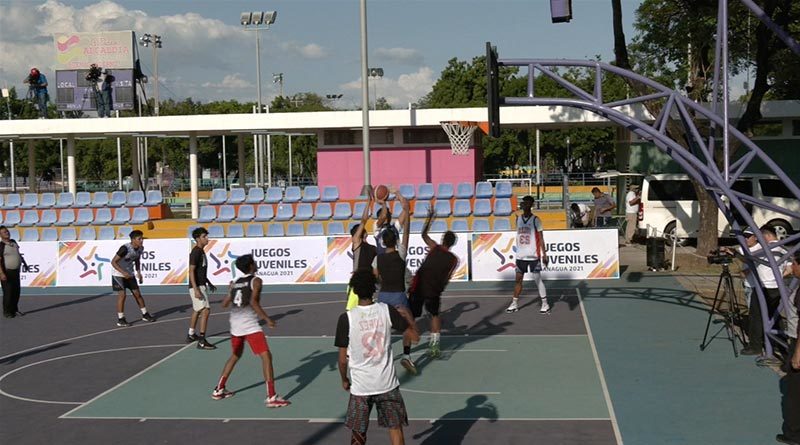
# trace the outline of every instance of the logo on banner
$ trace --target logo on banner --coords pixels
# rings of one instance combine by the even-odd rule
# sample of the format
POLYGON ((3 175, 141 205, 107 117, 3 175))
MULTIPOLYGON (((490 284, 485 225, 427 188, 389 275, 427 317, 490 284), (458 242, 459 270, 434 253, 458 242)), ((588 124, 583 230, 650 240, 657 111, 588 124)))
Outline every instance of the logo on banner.
POLYGON ((66 242, 60 244, 60 256, 63 258, 69 258, 77 262, 81 265, 81 270, 78 276, 82 279, 89 277, 93 275, 97 277, 97 281, 101 281, 103 278, 104 271, 111 267, 111 259, 102 257, 97 254, 97 246, 93 247, 88 254, 84 256, 78 255, 79 251, 87 244, 84 242, 66 242))
POLYGON ((214 270, 210 273, 214 276, 218 276, 227 273, 231 273, 233 279, 236 279, 237 271, 234 263, 239 256, 232 253, 230 250, 231 243, 227 242, 220 242, 216 240, 210 240, 206 248, 206 251, 214 264, 214 270))
POLYGON ((507 269, 517 267, 514 260, 516 253, 515 239, 510 239, 505 247, 499 248, 494 246, 503 235, 502 233, 486 233, 477 235, 473 241, 473 248, 476 256, 490 249, 494 255, 499 259, 499 266, 495 271, 501 272, 507 269))

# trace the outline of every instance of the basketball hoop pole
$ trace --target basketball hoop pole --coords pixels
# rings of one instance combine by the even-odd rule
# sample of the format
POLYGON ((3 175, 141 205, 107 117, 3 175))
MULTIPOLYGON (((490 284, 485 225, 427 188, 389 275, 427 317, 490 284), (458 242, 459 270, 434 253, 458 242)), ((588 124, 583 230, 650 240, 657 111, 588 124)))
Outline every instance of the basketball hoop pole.
POLYGON ((360 14, 361 46, 361 66, 362 88, 362 135, 363 151, 364 173, 364 185, 362 189, 361 196, 368 196, 368 188, 371 184, 370 152, 369 141, 369 102, 368 79, 367 22, 366 0, 360 0, 360 14))

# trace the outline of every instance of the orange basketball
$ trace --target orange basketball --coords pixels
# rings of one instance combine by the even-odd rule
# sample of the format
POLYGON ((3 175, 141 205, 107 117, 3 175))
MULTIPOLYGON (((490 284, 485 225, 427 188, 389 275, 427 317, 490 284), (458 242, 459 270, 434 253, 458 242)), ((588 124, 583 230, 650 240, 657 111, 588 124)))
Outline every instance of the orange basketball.
POLYGON ((376 199, 381 201, 386 200, 389 196, 389 188, 384 185, 378 185, 375 189, 374 193, 376 199))

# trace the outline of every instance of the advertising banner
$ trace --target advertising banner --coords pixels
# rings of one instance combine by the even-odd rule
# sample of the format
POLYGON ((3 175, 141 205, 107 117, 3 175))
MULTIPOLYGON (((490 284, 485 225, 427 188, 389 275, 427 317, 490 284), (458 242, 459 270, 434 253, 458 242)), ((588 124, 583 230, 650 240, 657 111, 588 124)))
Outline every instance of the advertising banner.
MULTIPOLYGON (((111 286, 111 278, 112 270, 111 261, 119 249, 126 242, 113 240, 102 241, 80 241, 58 242, 58 271, 57 286, 111 286)), ((142 285, 186 285, 188 281, 188 257, 191 241, 183 239, 159 239, 157 240, 145 240, 143 253, 140 262, 143 279, 142 285)))
POLYGON ((21 287, 48 287, 56 285, 57 265, 57 242, 19 242, 20 248, 20 252, 24 259, 28 267, 22 267, 21 278, 21 287))
MULTIPOLYGON (((616 229, 594 229, 590 230, 550 230, 544 232, 544 240, 546 245, 549 261, 548 267, 544 268, 542 275, 545 280, 564 279, 612 279, 619 278, 619 266, 618 233, 616 229)), ((516 232, 502 232, 500 233, 477 233, 472 235, 472 281, 496 281, 515 280, 516 247, 516 232)), ((526 279, 532 279, 531 274, 526 274, 526 279)))
POLYGON ((116 69, 134 69, 134 38, 133 31, 116 31, 114 32, 84 33, 60 33, 54 34, 54 41, 56 53, 56 59, 54 70, 67 70, 88 69, 90 65, 94 63, 103 68, 116 69))
POLYGON ((257 276, 261 277, 264 284, 299 283, 325 283, 325 265, 326 237, 294 237, 290 238, 276 237, 270 238, 211 240, 205 249, 208 259, 208 279, 216 285, 226 285, 231 281, 244 275, 235 266, 235 259, 242 255, 252 254, 258 266, 257 276))

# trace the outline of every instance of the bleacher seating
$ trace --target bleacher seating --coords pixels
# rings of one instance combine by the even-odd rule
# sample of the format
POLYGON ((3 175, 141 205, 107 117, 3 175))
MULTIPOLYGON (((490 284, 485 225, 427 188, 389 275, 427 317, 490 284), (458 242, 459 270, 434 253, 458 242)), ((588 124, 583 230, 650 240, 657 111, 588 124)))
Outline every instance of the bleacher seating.
POLYGON ((367 204, 367 203, 363 201, 359 201, 354 203, 353 210, 352 218, 354 219, 361 220, 364 211, 367 204))
POLYGON ((94 218, 93 224, 98 225, 103 225, 108 224, 112 221, 112 216, 111 209, 107 208, 101 208, 96 211, 94 218))
POLYGON ((294 217, 294 221, 306 221, 311 219, 313 215, 313 211, 312 207, 310 203, 299 203, 297 206, 296 213, 294 217))
POLYGON ((304 236, 305 232, 304 227, 302 223, 289 223, 288 226, 287 231, 287 235, 290 236, 304 236))
POLYGON ((85 241, 94 240, 96 239, 96 232, 94 227, 81 227, 78 235, 78 239, 81 240, 85 241))
POLYGON ((475 198, 491 198, 493 195, 493 189, 491 183, 487 181, 481 181, 476 183, 475 192, 475 198))
POLYGON ((273 219, 275 215, 274 214, 274 208, 272 204, 259 204, 256 209, 256 214, 254 220, 260 222, 269 221, 273 219))
POLYGON ((129 192, 126 201, 125 206, 130 207, 135 207, 144 205, 145 201, 145 195, 143 191, 139 190, 134 190, 129 192))
POLYGON ((209 205, 220 205, 225 203, 227 199, 227 194, 225 189, 214 188, 212 191, 209 201, 209 205))
POLYGON ((269 186, 267 190, 265 201, 267 203, 278 203, 282 201, 283 195, 281 188, 273 186, 269 186))
POLYGON ((415 198, 415 190, 413 185, 411 184, 401 184, 398 189, 399 193, 405 197, 405 198, 410 200, 415 198))
POLYGON ((125 205, 127 201, 127 194, 123 191, 113 191, 110 196, 110 199, 107 205, 109 207, 121 207, 125 205))
POLYGON ((261 224, 251 224, 247 226, 246 231, 246 236, 249 237, 263 237, 264 235, 263 225, 261 224))
POLYGON ((148 190, 147 193, 147 198, 144 205, 148 207, 155 206, 159 205, 163 203, 163 196, 160 190, 148 190))
POLYGON ((111 220, 110 224, 114 225, 118 225, 129 224, 131 217, 131 213, 129 208, 125 207, 121 207, 115 209, 112 220, 111 220))
POLYGON ((244 188, 231 188, 230 195, 227 200, 227 204, 234 205, 244 203, 246 197, 246 193, 244 188))
POLYGON ((412 216, 415 218, 423 218, 427 217, 430 207, 430 202, 426 201, 416 200, 413 207, 412 212, 412 216))
POLYGON ((469 232, 468 221, 464 219, 455 219, 454 221, 453 219, 451 226, 451 230, 454 232, 469 232))
POLYGON ((65 209, 60 211, 59 217, 55 225, 58 226, 67 226, 71 225, 75 222, 76 218, 75 211, 72 209, 65 209))
POLYGON ((208 236, 213 239, 219 239, 224 238, 224 230, 223 226, 219 225, 210 225, 207 229, 209 233, 208 236))
POLYGON ((130 234, 133 230, 133 228, 129 226, 123 226, 118 229, 117 234, 117 238, 120 239, 128 239, 130 238, 130 234))
MULTIPOLYGON (((351 210, 350 203, 348 202, 336 202, 333 213, 333 220, 347 220, 354 216, 351 210)), ((360 218, 360 215, 357 216, 360 218)))
POLYGON ((295 203, 300 201, 302 196, 300 187, 296 186, 290 186, 286 187, 284 196, 283 201, 285 203, 295 203))
POLYGON ((11 226, 11 227, 19 225, 21 221, 21 213, 17 210, 10 210, 5 213, 5 220, 4 222, 6 226, 11 226))
POLYGON ((318 186, 307 186, 303 189, 302 198, 302 202, 316 202, 320 200, 320 191, 318 186))
POLYGON ((318 220, 324 221, 332 218, 333 214, 332 209, 330 203, 326 202, 322 202, 317 204, 314 210, 314 214, 313 219, 318 220))
POLYGON ((435 217, 446 218, 451 215, 451 208, 449 200, 437 200, 434 205, 435 217))
POLYGON ((23 231, 20 241, 27 242, 32 242, 39 241, 39 233, 37 229, 27 229, 23 231))
POLYGON ((244 227, 240 224, 232 224, 227 227, 227 238, 244 238, 244 227))
POLYGON ((64 241, 73 241, 77 240, 77 233, 75 228, 73 227, 69 227, 62 229, 59 235, 59 240, 64 241))
POLYGON ((115 229, 114 227, 106 226, 100 228, 97 238, 99 240, 113 240, 116 238, 115 229))
POLYGON ((38 212, 35 210, 25 210, 23 213, 22 218, 18 225, 22 227, 33 227, 38 223, 39 219, 38 212))
POLYGON ((495 216, 509 216, 512 212, 511 201, 507 198, 499 198, 494 201, 494 207, 493 212, 495 216))
POLYGON ((56 223, 58 217, 57 215, 57 211, 53 209, 47 209, 43 210, 36 227, 45 227, 53 225, 56 223))
POLYGON ((489 232, 490 230, 489 223, 488 219, 474 219, 472 223, 472 231, 475 232, 489 232))
POLYGON ((201 223, 206 223, 213 222, 216 218, 216 207, 208 205, 210 206, 201 206, 200 209, 197 221, 201 223))
POLYGON ((422 220, 412 220, 410 224, 410 232, 413 233, 421 233, 422 230, 424 225, 424 221, 422 220))
POLYGON ((244 203, 253 204, 257 204, 263 202, 265 197, 264 193, 264 189, 260 187, 252 187, 247 191, 247 196, 244 203))
POLYGON ((5 196, 4 194, 0 194, 0 208, 3 208, 5 201, 5 196))
POLYGON ((56 198, 54 193, 43 193, 40 198, 37 208, 42 209, 52 208, 55 204, 56 198))
POLYGON ((497 182, 495 188, 495 198, 510 198, 512 195, 512 186, 510 182, 497 182))
POLYGON ((449 183, 440 183, 437 188, 436 195, 436 200, 443 199, 451 199, 454 195, 454 189, 453 184, 449 183))
POLYGON ((283 224, 272 223, 268 226, 266 234, 267 237, 281 237, 285 236, 284 228, 283 224))
POLYGON ((346 234, 349 235, 350 235, 353 228, 354 227, 360 223, 352 220, 348 225, 346 229, 346 234))
POLYGON ((75 196, 74 202, 72 206, 74 208, 82 208, 89 207, 92 201, 90 192, 77 192, 75 196))
POLYGON ((68 192, 59 193, 57 201, 54 206, 56 208, 67 208, 71 207, 74 203, 74 197, 72 193, 68 192))
POLYGON ((18 229, 14 228, 11 228, 7 230, 9 230, 10 238, 16 240, 20 240, 20 233, 18 229))
POLYGON ((294 212, 293 208, 291 204, 279 204, 275 218, 274 216, 275 221, 287 221, 291 220, 294 216, 294 212))
POLYGON ((327 235, 344 235, 345 231, 343 223, 339 221, 335 221, 333 222, 329 222, 327 226, 327 235))
POLYGON ((252 221, 255 217, 255 210, 253 206, 248 204, 239 206, 238 211, 236 218, 236 222, 247 222, 252 221))
POLYGON ((219 207, 219 211, 215 222, 222 222, 220 223, 230 222, 234 220, 236 215, 235 209, 233 205, 223 205, 219 207))
POLYGON ((187 229, 186 236, 187 238, 192 239, 193 239, 192 232, 197 228, 201 226, 197 225, 190 225, 187 229))
POLYGON ((136 224, 134 225, 142 224, 150 219, 148 210, 144 207, 137 207, 133 209, 132 216, 129 222, 131 224, 136 224))
POLYGON ((44 228, 41 232, 40 241, 57 241, 58 239, 58 230, 55 228, 44 228))
POLYGON ((322 192, 321 201, 326 202, 335 202, 339 200, 339 191, 337 186, 325 186, 322 192))
POLYGON ((22 201, 19 206, 20 209, 33 209, 37 207, 39 199, 37 194, 33 193, 24 193, 22 201))
POLYGON ((470 216, 471 212, 471 205, 469 199, 457 199, 454 203, 453 216, 460 217, 465 217, 470 216))
POLYGON ((18 209, 21 204, 21 199, 20 195, 16 193, 12 193, 7 195, 3 204, 3 209, 18 209))
POLYGON ((448 231, 447 221, 443 220, 434 220, 431 225, 430 229, 428 230, 431 232, 435 232, 439 233, 448 231))
POLYGON ((434 195, 434 189, 433 184, 429 183, 423 183, 418 186, 416 197, 417 200, 428 200, 433 199, 434 195))
POLYGON ((325 234, 323 224, 320 222, 312 222, 307 226, 306 231, 307 236, 321 236, 325 234))
POLYGON ((89 207, 96 208, 104 207, 108 205, 109 201, 109 196, 107 192, 95 192, 89 205, 89 207))
POLYGON ((474 192, 474 187, 472 183, 468 182, 462 182, 457 185, 455 194, 455 198, 460 199, 472 199, 474 192))
POLYGON ((507 231, 511 230, 511 225, 509 219, 505 218, 496 218, 494 221, 493 226, 493 230, 496 231, 507 231))
POLYGON ((490 199, 476 199, 474 203, 473 214, 475 216, 481 217, 490 216, 492 211, 490 199))

